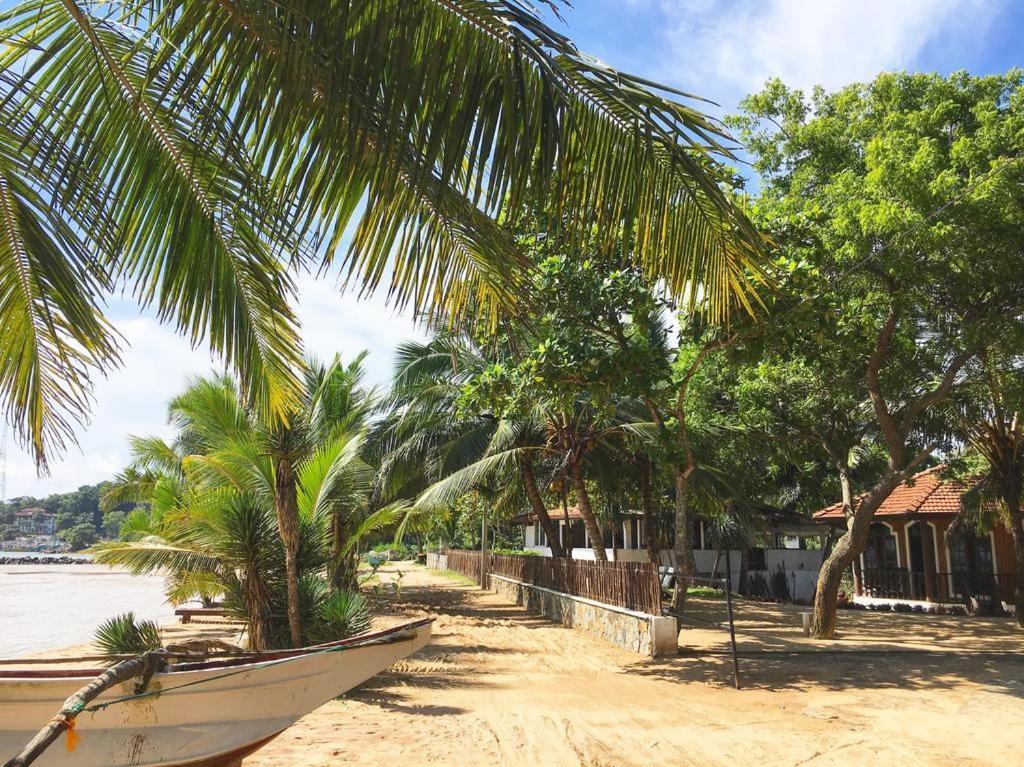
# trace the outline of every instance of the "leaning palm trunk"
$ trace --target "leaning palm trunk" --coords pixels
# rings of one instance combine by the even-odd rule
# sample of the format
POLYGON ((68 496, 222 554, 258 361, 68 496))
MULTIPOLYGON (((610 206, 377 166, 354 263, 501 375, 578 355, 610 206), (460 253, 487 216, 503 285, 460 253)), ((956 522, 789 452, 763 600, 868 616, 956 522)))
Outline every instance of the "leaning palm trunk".
POLYGON ((519 460, 522 480, 533 511, 544 530, 552 556, 558 558, 565 557, 566 554, 559 539, 558 530, 551 519, 539 490, 531 459, 522 455, 519 460))
POLYGON ((596 561, 607 561, 607 557, 603 542, 603 536, 593 511, 583 475, 580 460, 574 460, 570 466, 570 473, 580 512, 588 535, 590 540, 596 561))
POLYGON ((291 644, 296 647, 302 646, 302 628, 300 606, 298 556, 300 541, 300 532, 297 499, 297 484, 291 460, 285 456, 277 459, 275 477, 275 504, 280 535, 285 551, 285 558, 288 600, 287 610, 291 644))

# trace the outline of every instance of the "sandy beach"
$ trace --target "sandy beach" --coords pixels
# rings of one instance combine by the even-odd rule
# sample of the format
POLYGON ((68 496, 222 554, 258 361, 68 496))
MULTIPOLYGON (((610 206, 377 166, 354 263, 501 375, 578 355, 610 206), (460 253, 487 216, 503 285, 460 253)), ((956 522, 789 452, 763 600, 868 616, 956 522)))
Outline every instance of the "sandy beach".
MULTIPOLYGON (((1020 765, 1019 734, 1024 715, 1024 640, 1008 620, 850 611, 841 612, 842 640, 815 644, 801 637, 797 606, 740 602, 736 613, 743 690, 734 690, 724 630, 688 626, 680 635, 680 655, 655 660, 645 659, 532 615, 454 575, 436 573, 407 562, 381 567, 376 628, 427 615, 435 617, 434 638, 427 648, 346 695, 316 710, 245 762, 246 767, 315 767, 394 764, 475 765, 650 765, 653 761, 681 765, 1020 765), (402 573, 402 592, 397 601, 386 586, 402 573)), ((237 626, 198 622, 164 628, 169 643, 200 635, 237 641, 237 626)), ((695 619, 715 621, 724 616, 722 603, 695 599, 695 619)), ((45 655, 66 655, 92 651, 85 645, 45 655)))
MULTIPOLYGON (((431 646, 343 698, 321 707, 246 762, 247 767, 325 767, 338 764, 533 765, 648 765, 653 762, 702 765, 955 765, 1019 764, 1019 723, 1024 720, 1024 643, 1008 621, 843 611, 843 639, 815 649, 801 638, 795 607, 740 603, 738 622, 744 690, 731 688, 731 663, 724 651, 724 631, 691 628, 680 635, 690 654, 649 661, 536 617, 470 585, 405 563, 402 597, 381 620, 386 622, 429 614, 437 616, 431 646)), ((705 603, 705 617, 714 618, 721 605, 705 603)), ((382 573, 382 580, 393 578, 393 564, 382 573)))

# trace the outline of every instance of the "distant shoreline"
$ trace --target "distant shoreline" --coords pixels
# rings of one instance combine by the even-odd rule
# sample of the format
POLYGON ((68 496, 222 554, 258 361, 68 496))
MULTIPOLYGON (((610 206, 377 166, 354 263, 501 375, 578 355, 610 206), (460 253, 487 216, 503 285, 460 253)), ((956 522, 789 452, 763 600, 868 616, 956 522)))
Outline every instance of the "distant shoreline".
POLYGON ((88 555, 79 553, 71 554, 45 554, 33 552, 0 552, 0 565, 75 565, 92 564, 88 555))

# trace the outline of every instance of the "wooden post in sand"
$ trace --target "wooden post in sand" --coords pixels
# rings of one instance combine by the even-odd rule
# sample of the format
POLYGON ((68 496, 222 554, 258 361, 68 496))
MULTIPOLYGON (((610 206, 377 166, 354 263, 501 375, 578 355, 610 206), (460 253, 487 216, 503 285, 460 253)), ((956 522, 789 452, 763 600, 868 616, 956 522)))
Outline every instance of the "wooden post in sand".
POLYGON ((482 509, 481 531, 481 545, 480 549, 481 553, 480 564, 480 589, 485 591, 488 587, 487 579, 488 561, 488 544, 487 537, 488 533, 486 504, 482 509))

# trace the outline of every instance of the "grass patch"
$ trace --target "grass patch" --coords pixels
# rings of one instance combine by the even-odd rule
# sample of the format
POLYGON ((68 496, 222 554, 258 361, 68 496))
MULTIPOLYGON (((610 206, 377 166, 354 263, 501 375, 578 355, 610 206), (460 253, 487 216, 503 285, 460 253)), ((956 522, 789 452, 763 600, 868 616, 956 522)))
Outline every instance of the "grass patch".
POLYGON ((706 586, 690 586, 687 590, 687 595, 691 596, 715 599, 724 599, 725 595, 722 590, 706 586))
POLYGON ((479 585, 477 581, 455 571, 450 570, 432 569, 428 571, 463 585, 475 586, 479 585))

